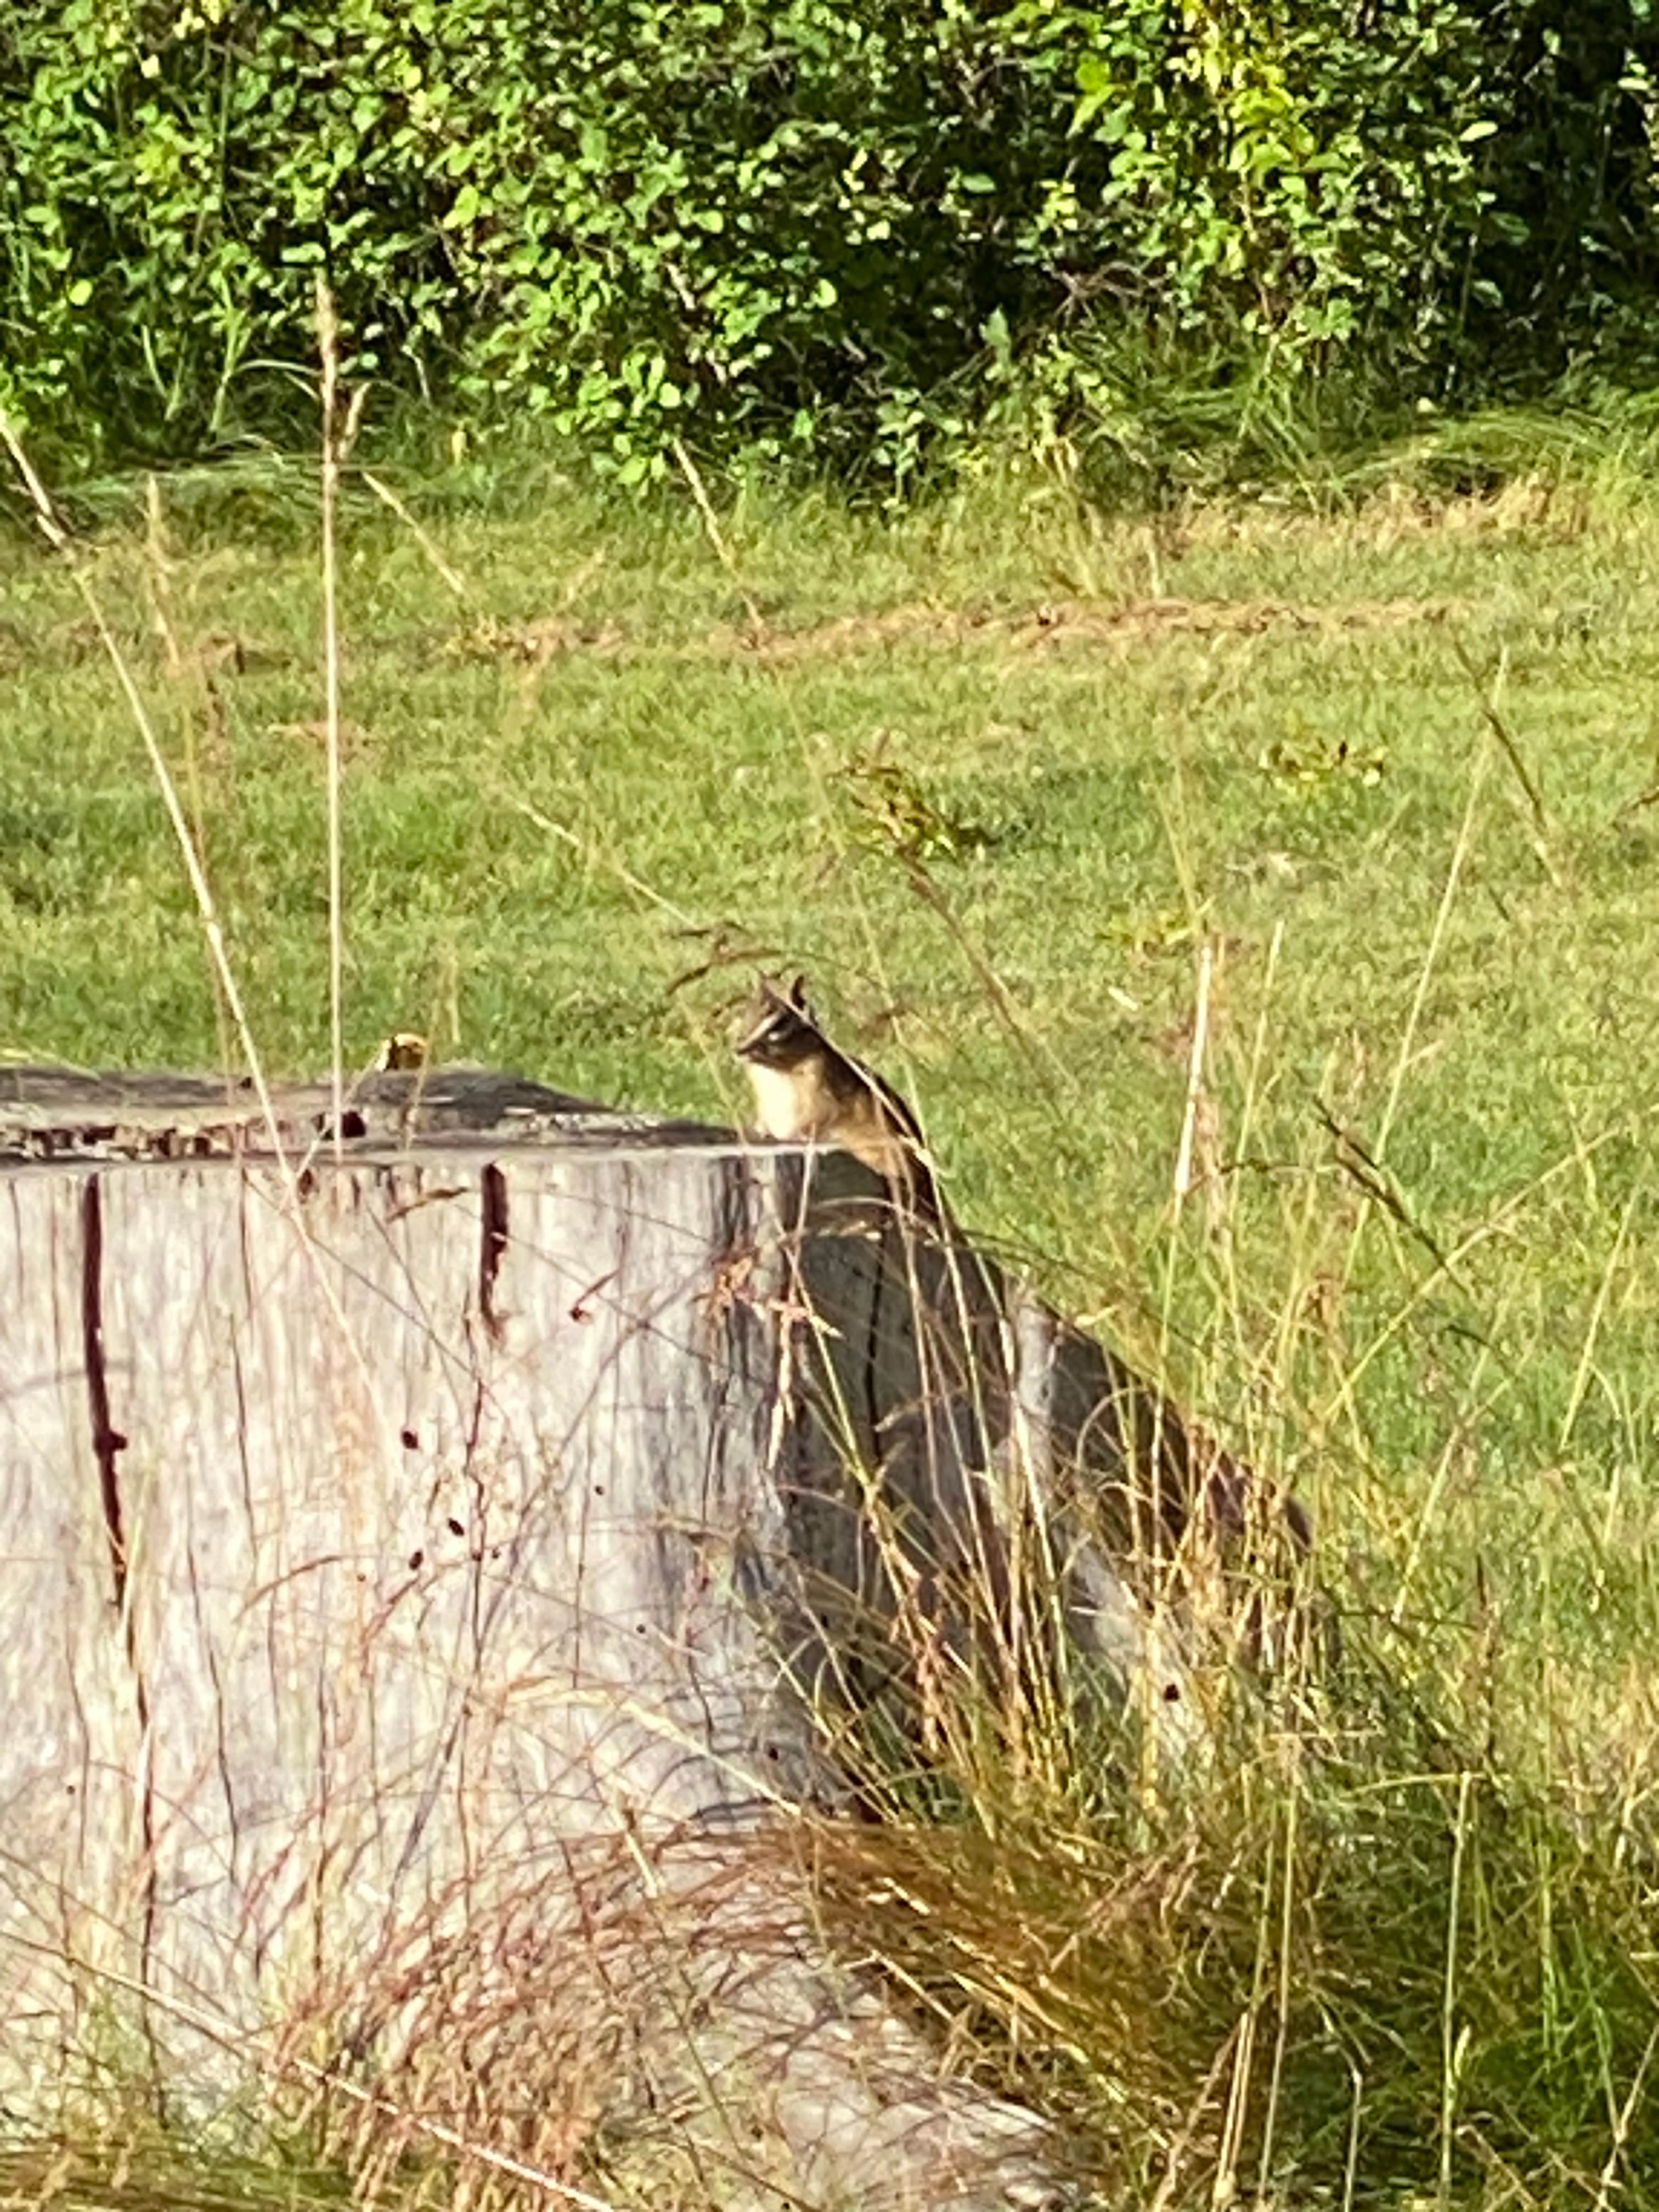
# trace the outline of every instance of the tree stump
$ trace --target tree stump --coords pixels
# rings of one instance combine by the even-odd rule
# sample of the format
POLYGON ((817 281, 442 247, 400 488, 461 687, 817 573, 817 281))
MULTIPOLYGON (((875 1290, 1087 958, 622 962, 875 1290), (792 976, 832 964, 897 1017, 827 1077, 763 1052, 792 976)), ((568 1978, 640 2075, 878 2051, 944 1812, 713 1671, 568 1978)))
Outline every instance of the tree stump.
MULTIPOLYGON (((283 1091, 271 1126, 246 1089, 207 1081, 0 1071, 0 2097, 27 2111, 108 2038, 174 2088, 328 2063, 356 2094, 554 2174, 579 2171, 596 2136, 718 2177, 723 2203, 761 2202, 780 2179, 799 2198, 1000 2205, 1054 2196, 1053 2144, 1033 2117, 951 2081, 875 1989, 836 1967, 780 1838, 787 1808, 844 1802, 849 1785, 823 1723, 930 1652, 941 1666, 974 1664, 969 1586, 1009 1594, 1015 1531, 1048 1526, 1017 1484, 1089 1459, 1121 1474, 1127 1433, 1105 1356, 954 1241, 918 1249, 856 1164, 635 1116, 477 1070, 380 1076, 357 1088, 337 1133, 323 1088, 283 1091)), ((1182 1688, 1109 1557, 1072 1534, 1061 1548, 1070 1633, 1119 1686, 1139 1680, 1179 1736, 1182 1688)))

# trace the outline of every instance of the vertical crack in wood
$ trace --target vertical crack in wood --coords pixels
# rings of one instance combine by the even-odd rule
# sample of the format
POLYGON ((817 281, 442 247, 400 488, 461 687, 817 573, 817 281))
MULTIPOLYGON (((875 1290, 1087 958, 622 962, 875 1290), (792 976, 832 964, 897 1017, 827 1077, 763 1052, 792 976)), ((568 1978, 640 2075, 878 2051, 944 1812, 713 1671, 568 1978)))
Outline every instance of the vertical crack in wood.
POLYGON ((84 1369, 87 1380, 94 1455, 98 1467, 102 1510, 109 1551, 114 1602, 118 1611, 124 1611, 127 1581, 127 1562, 117 1458, 128 1439, 112 1426, 102 1327, 102 1219, 100 1178, 95 1174, 87 1178, 82 1197, 82 1311, 84 1369))
POLYGON ((495 1306, 495 1283, 508 1241, 508 1194, 506 1177, 499 1166, 491 1162, 483 1170, 481 1190, 482 1206, 478 1291, 480 1315, 491 1339, 500 1338, 501 1322, 495 1306))
POLYGON ((82 1310, 83 1352, 94 1453, 98 1468, 102 1511, 109 1553, 113 1596, 121 1626, 141 1737, 137 1790, 143 1878, 143 1911, 137 1978, 143 2036, 149 2056, 153 2108, 159 2121, 166 2122, 167 2105, 162 2056, 149 2000, 159 1906, 153 1762, 149 1692, 137 1649, 136 1624, 129 1596, 129 1565, 118 1462, 129 1440, 112 1423, 103 1327, 103 1236, 101 1180, 96 1174, 87 1177, 82 1194, 82 1310))

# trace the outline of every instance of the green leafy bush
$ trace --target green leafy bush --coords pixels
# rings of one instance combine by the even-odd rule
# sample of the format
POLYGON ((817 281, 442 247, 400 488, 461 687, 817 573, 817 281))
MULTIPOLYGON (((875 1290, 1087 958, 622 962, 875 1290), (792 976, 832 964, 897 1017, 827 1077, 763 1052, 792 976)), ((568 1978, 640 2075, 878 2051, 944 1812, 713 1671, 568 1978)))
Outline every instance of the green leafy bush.
POLYGON ((283 434, 305 401, 314 272, 333 283, 351 355, 347 369, 478 410, 542 410, 629 479, 651 472, 677 432, 869 461, 902 478, 930 435, 968 422, 1033 349, 1065 368, 1075 333, 1090 324, 1294 362, 1358 348, 1398 383, 1480 371, 1518 335, 1529 359, 1640 305, 1654 244, 1647 183, 1654 33, 1632 1, 1565 11, 1529 0, 1148 0, 1109 7, 1036 0, 15 0, 0 40, 1 400, 75 461, 203 451, 246 428, 283 434))

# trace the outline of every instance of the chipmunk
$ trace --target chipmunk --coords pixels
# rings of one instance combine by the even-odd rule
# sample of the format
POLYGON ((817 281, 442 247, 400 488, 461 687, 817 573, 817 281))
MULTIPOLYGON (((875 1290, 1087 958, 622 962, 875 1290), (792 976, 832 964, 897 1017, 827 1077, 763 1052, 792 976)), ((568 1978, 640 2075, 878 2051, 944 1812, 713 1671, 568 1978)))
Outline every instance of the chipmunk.
POLYGON ((759 984, 755 1018, 734 1048, 747 1067, 755 1096, 757 1123, 763 1133, 779 1140, 827 1144, 848 1151, 880 1176, 900 1207, 933 1225, 945 1218, 926 1143, 915 1116, 902 1097, 874 1072, 839 1050, 825 1036, 806 1000, 804 976, 797 976, 787 993, 765 978, 759 984))
POLYGON ((377 1052, 373 1066, 374 1073, 404 1073, 426 1069, 431 1059, 430 1042, 419 1033, 405 1030, 395 1030, 386 1036, 377 1052))

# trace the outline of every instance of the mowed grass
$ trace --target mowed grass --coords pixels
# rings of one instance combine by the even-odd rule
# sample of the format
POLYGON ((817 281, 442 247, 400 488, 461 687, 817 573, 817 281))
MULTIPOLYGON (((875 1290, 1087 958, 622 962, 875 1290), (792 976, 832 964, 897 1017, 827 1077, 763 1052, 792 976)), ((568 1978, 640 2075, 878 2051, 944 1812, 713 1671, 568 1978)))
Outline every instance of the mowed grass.
MULTIPOLYGON (((1311 1500, 1349 1654, 1387 1668, 1414 1717, 1399 1729, 1367 1703, 1353 1796, 1296 1901, 1310 1948, 1305 2081, 1291 2040, 1274 2159, 1374 2198, 1432 2185, 1491 2202, 1656 2202, 1653 2159, 1632 2147, 1644 2085, 1654 1685, 1658 1213, 1652 1128, 1659 752, 1659 503, 1558 485, 1438 503, 1387 492, 1328 518, 1267 507, 1109 524, 1058 492, 985 486, 888 522, 816 497, 723 501, 716 544, 688 494, 644 511, 608 507, 550 472, 487 513, 439 484, 406 488, 427 539, 360 493, 342 526, 348 1060, 361 1066, 390 1029, 630 1107, 733 1119, 743 1105, 726 1030, 756 967, 805 971, 837 1032, 902 1084, 922 1111, 962 1216, 1180 1389, 1222 1435, 1311 1500), (1376 1948, 1376 1989, 1424 1985, 1362 2067, 1367 1946, 1397 1908, 1400 1955, 1376 1948), (1412 1759, 1431 1760, 1416 1826, 1389 1826, 1412 1759), (1483 1858, 1474 1833, 1464 1770, 1501 1806, 1483 1858)), ((316 1072, 328 1058, 327 921, 319 580, 301 493, 191 505, 162 488, 163 538, 115 527, 88 546, 89 574, 149 702, 194 822, 262 1053, 276 1073, 316 1072)), ((15 538, 0 544, 0 1048, 88 1064, 217 1066, 227 1048, 183 868, 115 678, 62 570, 15 538)), ((1194 2093, 1230 2018, 1263 1969, 1183 2014, 1194 2093)), ((1108 2132, 1126 2126, 1075 2047, 1064 2098, 1108 2132)), ((1279 1888, 1252 1893, 1238 1941, 1279 1960, 1279 1888)))
MULTIPOLYGON (((1245 1290, 1271 1315, 1285 1289, 1284 1200, 1311 1237, 1352 1227, 1369 1170, 1328 1121, 1375 1152, 1410 1226, 1377 1206, 1358 1273, 1386 1306, 1507 1206, 1519 1213, 1439 1282, 1419 1325, 1473 1324, 1516 1365, 1504 1410, 1541 1446, 1600 1307, 1589 1419, 1645 1382, 1646 1176, 1659 728, 1659 518, 1534 495, 1434 513, 1386 500, 1331 525, 1267 513, 1109 532, 1054 501, 961 503, 895 527, 813 503, 730 516, 727 572, 687 500, 648 515, 605 513, 557 483, 516 519, 434 521, 459 598, 405 527, 365 501, 343 529, 347 1058, 361 1064, 392 1027, 430 1030, 441 1048, 639 1108, 732 1117, 743 1103, 725 1026, 756 964, 803 969, 839 1030, 914 1092, 966 1214, 1106 1305, 1160 1284, 1202 948, 1212 947, 1205 1164, 1219 1163, 1245 1290), (1463 662, 1501 683, 1500 713, 1545 802, 1538 820, 1463 662)), ((0 777, 0 1041, 11 1054, 94 1064, 216 1066, 223 1043, 185 876, 116 679, 65 577, 14 541, 6 547, 0 777)), ((149 700, 194 820, 262 1052, 278 1073, 316 1072, 328 1057, 324 767, 317 565, 299 524, 225 526, 198 543, 175 521, 166 585, 179 668, 155 631, 157 567, 137 532, 96 547, 95 584, 149 700)), ((1403 1462, 1436 1438, 1432 1387, 1395 1409, 1403 1462)), ((1401 1340, 1420 1379, 1434 1347, 1414 1328, 1401 1340)))

